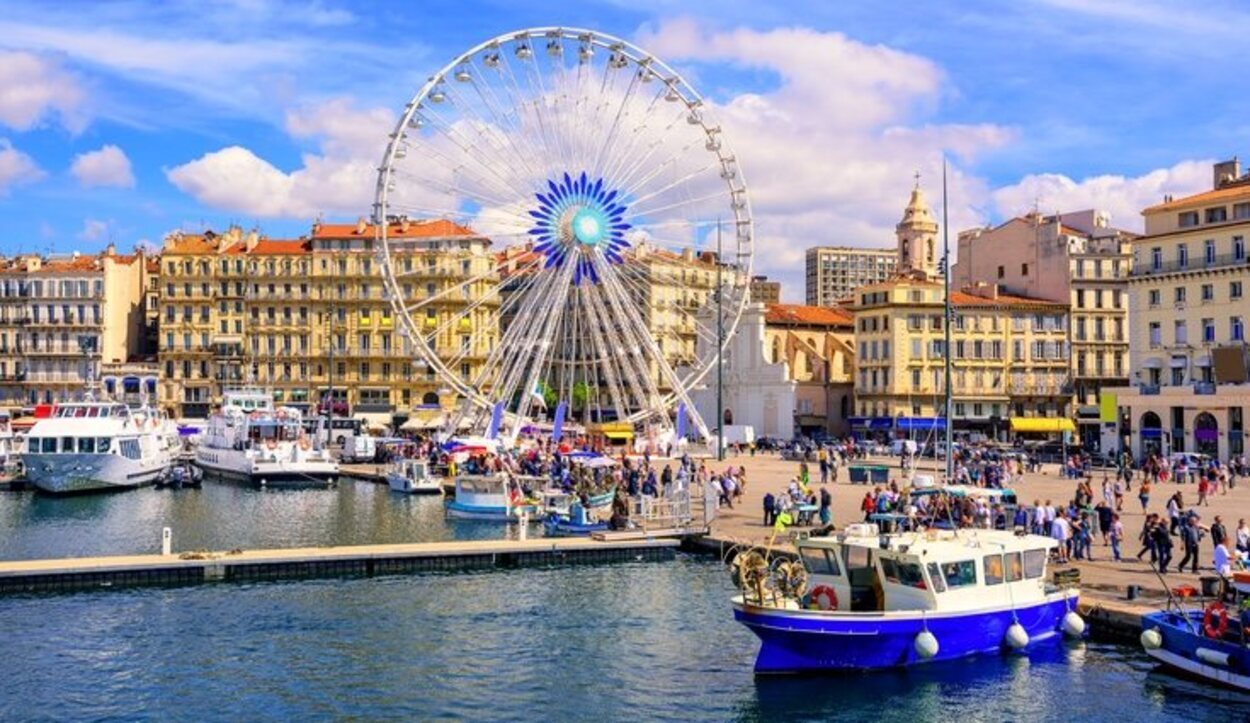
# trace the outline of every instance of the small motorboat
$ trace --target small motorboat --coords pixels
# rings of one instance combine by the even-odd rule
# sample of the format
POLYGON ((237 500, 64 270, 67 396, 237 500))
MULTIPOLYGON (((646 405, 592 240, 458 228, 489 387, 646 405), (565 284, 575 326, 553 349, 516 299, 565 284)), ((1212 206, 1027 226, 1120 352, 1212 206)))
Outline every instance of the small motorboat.
POLYGON ((184 462, 172 465, 158 481, 155 486, 179 489, 184 488, 198 488, 202 485, 203 471, 190 463, 184 462))
POLYGON ((1146 654, 1168 668, 1196 678, 1250 693, 1250 572, 1235 572, 1231 581, 1231 589, 1226 597, 1208 602, 1205 607, 1184 609, 1179 602, 1171 602, 1168 609, 1143 615, 1140 640, 1146 654))
POLYGON ((439 495, 443 494, 442 479, 431 473, 429 464, 426 460, 412 459, 402 459, 393 463, 386 473, 386 478, 391 491, 407 494, 424 494, 439 495))
POLYGON ((605 521, 598 521, 590 516, 588 508, 579 500, 573 500, 566 508, 554 507, 548 507, 544 521, 544 527, 548 536, 586 536, 596 532, 609 530, 609 524, 605 521))
POLYGON ((454 496, 446 505, 446 516, 462 519, 479 519, 515 522, 525 519, 536 522, 541 518, 539 505, 527 497, 519 482, 513 479, 506 472, 486 475, 458 475, 455 479, 454 496))

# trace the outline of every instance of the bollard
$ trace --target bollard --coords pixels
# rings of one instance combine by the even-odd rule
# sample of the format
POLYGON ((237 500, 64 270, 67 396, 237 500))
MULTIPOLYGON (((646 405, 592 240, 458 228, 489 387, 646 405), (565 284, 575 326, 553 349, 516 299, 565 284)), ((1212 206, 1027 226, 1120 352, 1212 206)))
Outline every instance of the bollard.
POLYGON ((164 527, 162 533, 162 556, 170 556, 172 553, 172 531, 170 527, 164 527))
POLYGON ((519 539, 523 541, 527 540, 528 528, 528 515, 526 511, 522 510, 519 513, 519 539))

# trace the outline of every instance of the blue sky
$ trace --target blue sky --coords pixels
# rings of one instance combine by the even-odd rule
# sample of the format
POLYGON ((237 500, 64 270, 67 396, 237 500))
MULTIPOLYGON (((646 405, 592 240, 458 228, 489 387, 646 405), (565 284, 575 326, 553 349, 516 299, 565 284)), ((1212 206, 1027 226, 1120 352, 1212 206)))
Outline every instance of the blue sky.
POLYGON ((1176 3, 1062 0, 941 3, 763 3, 746 1, 516 2, 480 1, 399 3, 269 0, 206 3, 70 2, 57 4, 3 0, 0 23, 0 252, 94 250, 113 240, 124 249, 142 240, 157 243, 171 229, 257 225, 274 237, 306 232, 313 216, 351 220, 369 208, 373 170, 397 113, 429 74, 480 40, 525 27, 560 24, 588 27, 629 39, 669 61, 712 101, 742 162, 755 207, 760 270, 797 282, 802 248, 814 244, 888 245, 916 169, 934 199, 942 149, 951 156, 952 228, 995 221, 1037 204, 1045 211, 1105 207, 1118 225, 1139 228, 1138 209, 1165 194, 1195 192, 1210 183, 1210 161, 1250 151, 1250 95, 1241 90, 1250 8, 1235 2, 1176 3))

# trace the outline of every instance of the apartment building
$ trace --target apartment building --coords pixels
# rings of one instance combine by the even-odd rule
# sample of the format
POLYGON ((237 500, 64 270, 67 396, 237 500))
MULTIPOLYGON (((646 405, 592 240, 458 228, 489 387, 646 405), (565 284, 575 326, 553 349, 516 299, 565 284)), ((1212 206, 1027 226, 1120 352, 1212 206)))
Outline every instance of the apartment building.
POLYGON ((140 254, 120 255, 112 245, 99 255, 74 254, 63 256, 22 255, 0 261, 0 401, 13 405, 44 403, 79 397, 102 374, 102 364, 123 364, 140 352, 143 332, 142 274, 147 262, 140 254))
POLYGON ((1131 385, 1116 390, 1121 440, 1137 456, 1152 452, 1192 451, 1226 457, 1245 453, 1245 420, 1250 408, 1250 379, 1247 374, 1246 323, 1250 313, 1246 292, 1250 282, 1247 242, 1250 238, 1250 174, 1243 174, 1237 159, 1214 165, 1212 190, 1179 199, 1170 198, 1143 210, 1145 234, 1133 243, 1134 260, 1129 282, 1131 385))
POLYGON ((898 251, 892 248, 886 249, 856 248, 843 246, 822 246, 807 249, 805 260, 805 299, 807 305, 824 306, 835 306, 841 300, 849 298, 859 286, 886 281, 896 272, 898 263, 898 251))
POLYGON ((750 287, 750 300, 753 302, 767 304, 776 304, 780 303, 781 288, 781 282, 769 280, 767 276, 759 275, 751 276, 750 287))
POLYGON ((1075 401, 1075 413, 1082 443, 1090 450, 1100 450, 1103 424, 1099 404, 1101 390, 1125 385, 1128 378, 1128 282, 1133 260, 1131 246, 1136 234, 1112 227, 1107 213, 1095 210, 1045 216, 1035 213, 1011 219, 997 226, 963 231, 958 236, 958 261, 952 268, 952 286, 959 289, 979 282, 996 284, 1003 293, 1068 303, 1070 307, 1071 376, 1075 401))

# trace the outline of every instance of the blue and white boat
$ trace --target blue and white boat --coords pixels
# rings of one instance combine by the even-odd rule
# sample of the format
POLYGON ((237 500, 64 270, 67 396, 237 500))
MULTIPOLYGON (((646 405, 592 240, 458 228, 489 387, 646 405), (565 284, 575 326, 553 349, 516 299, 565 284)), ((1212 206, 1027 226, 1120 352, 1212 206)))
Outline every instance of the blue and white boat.
POLYGON ((758 636, 762 644, 754 667, 757 673, 805 673, 883 669, 958 658, 975 654, 1027 649, 1049 643, 1063 635, 1082 636, 1086 625, 1077 613, 1078 591, 1058 589, 1046 582, 1048 557, 1056 542, 1047 537, 992 530, 932 530, 881 535, 874 524, 862 523, 832 537, 814 537, 798 540, 798 561, 768 560, 759 552, 747 552, 735 562, 735 579, 743 592, 733 600, 735 618, 758 636))
POLYGON ((588 508, 575 498, 565 501, 563 505, 547 506, 545 514, 544 525, 547 536, 587 536, 597 532, 605 531, 610 527, 606 521, 595 520, 590 514, 588 508))
POLYGON ((446 515, 455 518, 517 522, 523 517, 536 521, 540 518, 540 507, 526 498, 520 484, 504 472, 490 475, 459 475, 455 478, 453 498, 446 505, 446 515))
POLYGON ((1176 607, 1142 616, 1141 642, 1146 653, 1165 667, 1183 674, 1223 686, 1250 692, 1250 603, 1250 573, 1238 572, 1232 578, 1233 602, 1212 601, 1204 607, 1187 610, 1176 607))

